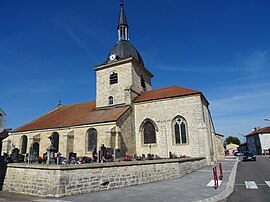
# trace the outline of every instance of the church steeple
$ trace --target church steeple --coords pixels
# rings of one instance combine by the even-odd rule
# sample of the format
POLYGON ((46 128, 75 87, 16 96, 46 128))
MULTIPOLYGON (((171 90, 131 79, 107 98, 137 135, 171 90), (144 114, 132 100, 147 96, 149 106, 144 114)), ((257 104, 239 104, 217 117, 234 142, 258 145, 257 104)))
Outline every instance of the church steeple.
POLYGON ((124 5, 123 0, 121 0, 120 5, 120 12, 118 24, 117 30, 118 28, 118 41, 127 41, 129 40, 128 33, 128 28, 129 28, 125 14, 124 9, 124 5))
POLYGON ((129 35, 128 31, 129 27, 127 21, 127 20, 124 9, 124 5, 123 0, 121 0, 120 5, 120 11, 119 15, 117 28, 118 30, 118 40, 117 42, 109 54, 105 62, 103 63, 107 64, 111 63, 125 59, 132 57, 133 58, 143 66, 144 66, 144 64, 142 58, 140 54, 134 46, 130 43, 129 39, 129 35))
POLYGON ((101 65, 94 68, 96 72, 96 107, 109 107, 119 105, 131 105, 136 97, 137 96, 144 91, 147 91, 151 89, 151 80, 153 76, 145 67, 141 56, 137 49, 133 46, 129 40, 128 33, 129 25, 128 27, 127 19, 125 14, 123 1, 121 0, 120 5, 120 10, 117 27, 118 31, 118 38, 117 42, 112 49, 107 57, 106 61, 101 65))

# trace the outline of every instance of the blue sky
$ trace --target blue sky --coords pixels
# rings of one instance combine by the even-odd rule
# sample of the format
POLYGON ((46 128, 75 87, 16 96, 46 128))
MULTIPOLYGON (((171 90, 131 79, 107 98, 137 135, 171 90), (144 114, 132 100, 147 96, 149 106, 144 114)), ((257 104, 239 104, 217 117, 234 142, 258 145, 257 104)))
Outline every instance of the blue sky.
MULTIPOLYGON (((152 82, 153 89, 175 85, 202 91, 210 103, 210 108, 216 131, 226 136, 232 135, 244 139, 237 134, 247 134, 255 127, 263 127, 270 124, 263 119, 270 118, 270 29, 270 1, 230 0, 135 0, 125 0, 125 10, 129 26, 130 41, 142 55, 145 65, 154 75, 152 82)), ((117 26, 119 11, 119 0, 94 1, 84 0, 77 1, 71 0, 49 0, 45 1, 37 0, 0 0, 0 74, 1 78, 0 93, 0 106, 7 114, 7 128, 15 128, 56 107, 60 99, 64 105, 86 101, 95 100, 95 72, 92 68, 104 62, 109 52, 117 41, 117 26)))

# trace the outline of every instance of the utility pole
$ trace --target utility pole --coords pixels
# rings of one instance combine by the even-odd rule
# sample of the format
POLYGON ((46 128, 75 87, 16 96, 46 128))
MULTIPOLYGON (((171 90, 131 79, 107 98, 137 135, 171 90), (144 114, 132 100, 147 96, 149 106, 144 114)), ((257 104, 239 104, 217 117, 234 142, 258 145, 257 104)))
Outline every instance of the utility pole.
POLYGON ((244 141, 242 143, 246 142, 245 141, 245 135, 240 133, 237 135, 242 136, 244 141))

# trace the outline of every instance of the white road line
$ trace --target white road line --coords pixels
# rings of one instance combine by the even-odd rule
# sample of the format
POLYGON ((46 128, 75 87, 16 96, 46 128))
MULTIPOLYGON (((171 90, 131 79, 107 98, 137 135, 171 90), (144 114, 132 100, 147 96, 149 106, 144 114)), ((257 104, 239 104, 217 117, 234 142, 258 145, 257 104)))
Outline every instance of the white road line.
POLYGON ((265 181, 265 182, 270 188, 270 181, 265 181))
POLYGON ((245 181, 246 188, 249 189, 258 189, 257 185, 256 185, 255 181, 245 181))
MULTIPOLYGON (((212 187, 214 186, 214 180, 212 180, 206 185, 212 187)), ((218 180, 218 186, 220 186, 222 182, 221 180, 218 180)))

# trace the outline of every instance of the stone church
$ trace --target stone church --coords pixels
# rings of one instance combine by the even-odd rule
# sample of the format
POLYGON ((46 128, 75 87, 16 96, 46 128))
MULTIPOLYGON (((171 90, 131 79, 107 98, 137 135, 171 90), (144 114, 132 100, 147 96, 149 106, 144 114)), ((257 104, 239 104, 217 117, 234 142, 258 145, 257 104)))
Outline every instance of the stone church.
POLYGON ((215 132, 209 108, 209 103, 201 91, 175 86, 171 86, 152 90, 151 81, 153 74, 145 66, 142 57, 135 47, 129 42, 129 27, 124 10, 123 2, 121 0, 119 20, 117 28, 118 32, 118 41, 112 49, 104 63, 93 68, 96 72, 96 101, 90 101, 63 106, 61 105, 47 113, 13 130, 3 142, 3 152, 8 152, 12 146, 19 148, 21 154, 27 154, 31 146, 41 157, 50 144, 50 135, 54 140, 55 152, 59 152, 66 157, 72 152, 77 153, 77 156, 91 156, 93 147, 99 148, 101 144, 111 148, 120 149, 127 155, 140 155, 151 153, 168 159, 170 152, 178 156, 205 157, 208 162, 219 160, 224 156, 221 138, 215 132))

